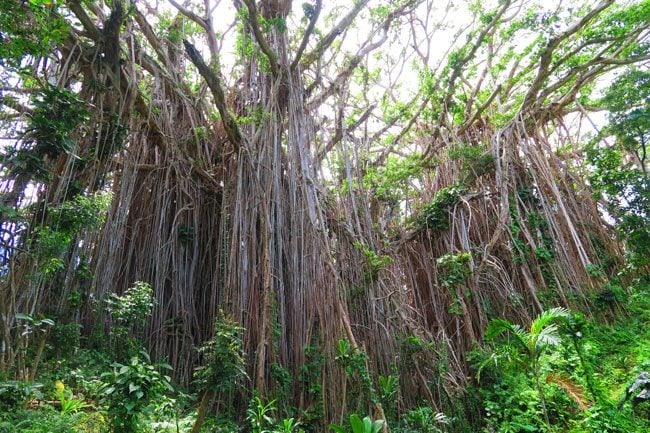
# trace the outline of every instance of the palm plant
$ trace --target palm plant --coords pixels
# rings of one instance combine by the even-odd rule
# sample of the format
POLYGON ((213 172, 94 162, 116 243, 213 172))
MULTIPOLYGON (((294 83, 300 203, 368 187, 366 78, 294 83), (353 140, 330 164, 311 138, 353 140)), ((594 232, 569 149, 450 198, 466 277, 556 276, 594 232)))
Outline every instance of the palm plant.
POLYGON ((485 334, 486 339, 494 339, 505 332, 513 337, 509 342, 521 353, 523 363, 527 370, 533 374, 535 381, 536 388, 539 394, 541 404, 548 430, 551 431, 551 427, 541 382, 540 361, 542 355, 550 348, 559 344, 561 339, 557 322, 569 323, 571 315, 567 308, 557 307, 541 312, 531 323, 528 331, 521 326, 502 319, 497 319, 490 321, 485 334))

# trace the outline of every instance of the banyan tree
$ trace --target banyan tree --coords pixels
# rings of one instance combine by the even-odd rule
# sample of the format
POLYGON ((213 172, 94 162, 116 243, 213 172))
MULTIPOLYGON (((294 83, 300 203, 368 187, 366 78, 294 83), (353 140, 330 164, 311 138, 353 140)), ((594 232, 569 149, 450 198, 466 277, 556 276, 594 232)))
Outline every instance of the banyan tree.
POLYGON ((400 410, 425 400, 438 409, 462 397, 458 392, 469 379, 466 352, 480 343, 488 321, 496 316, 523 323, 550 306, 588 309, 603 276, 616 270, 623 248, 585 178, 581 143, 599 127, 595 94, 621 71, 642 68, 647 62, 649 2, 486 1, 458 4, 428 0, 405 0, 336 2, 275 0, 193 1, 111 0, 10 0, 2 4, 0 47, 2 55, 2 269, 0 280, 1 371, 14 368, 20 349, 16 314, 53 317, 59 322, 81 324, 84 336, 109 326, 101 302, 141 281, 151 285, 156 303, 145 330, 149 353, 172 364, 176 382, 188 385, 201 356, 195 349, 212 336, 214 319, 224 312, 242 327, 250 388, 266 396, 280 395, 305 412, 319 406, 325 420, 338 419, 352 397, 351 382, 340 360, 355 355, 367 367, 364 392, 372 393, 380 375, 398 377, 400 410))

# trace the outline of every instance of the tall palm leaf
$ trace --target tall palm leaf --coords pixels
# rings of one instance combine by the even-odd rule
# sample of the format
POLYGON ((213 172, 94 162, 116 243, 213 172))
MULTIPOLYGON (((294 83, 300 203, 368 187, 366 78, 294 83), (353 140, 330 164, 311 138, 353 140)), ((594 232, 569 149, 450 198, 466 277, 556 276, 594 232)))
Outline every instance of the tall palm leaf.
POLYGON ((557 307, 542 312, 532 321, 528 331, 521 326, 502 319, 491 320, 486 330, 485 339, 492 340, 505 333, 512 337, 509 343, 520 350, 524 357, 524 363, 527 369, 533 373, 535 380, 547 426, 550 432, 551 428, 542 387, 540 381, 540 370, 539 361, 541 356, 550 347, 560 344, 561 338, 557 321, 568 325, 571 315, 567 308, 557 307))

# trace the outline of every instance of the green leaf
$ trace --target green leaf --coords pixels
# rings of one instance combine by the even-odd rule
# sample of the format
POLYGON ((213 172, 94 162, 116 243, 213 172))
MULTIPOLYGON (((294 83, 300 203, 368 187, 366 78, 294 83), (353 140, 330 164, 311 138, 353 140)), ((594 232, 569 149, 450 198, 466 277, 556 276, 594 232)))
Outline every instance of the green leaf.
POLYGON ((350 423, 352 427, 353 433, 365 433, 364 423, 361 418, 357 415, 353 413, 350 417, 350 423))
POLYGON ((366 433, 370 433, 372 429, 372 422, 370 418, 368 417, 364 417, 363 421, 364 425, 364 432, 366 433))

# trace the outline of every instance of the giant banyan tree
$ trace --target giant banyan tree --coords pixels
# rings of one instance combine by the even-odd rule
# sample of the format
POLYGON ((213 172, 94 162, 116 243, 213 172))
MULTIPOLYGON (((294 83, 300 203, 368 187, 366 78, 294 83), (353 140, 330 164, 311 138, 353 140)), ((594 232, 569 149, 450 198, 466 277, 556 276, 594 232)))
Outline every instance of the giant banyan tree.
POLYGON ((242 326, 250 386, 263 395, 275 395, 288 377, 292 404, 305 410, 321 404, 326 420, 338 417, 345 409, 350 381, 335 358, 346 350, 366 354, 370 388, 380 375, 398 374, 403 407, 425 400, 436 408, 450 403, 469 379, 465 353, 480 342, 488 321, 496 316, 524 322, 550 306, 588 309, 601 275, 614 270, 622 249, 584 178, 580 141, 596 127, 592 91, 607 84, 617 69, 642 67, 647 60, 649 2, 543 2, 504 0, 461 4, 424 0, 330 2, 277 0, 192 1, 78 0, 31 1, 11 0, 2 6, 2 120, 5 149, 2 154, 2 273, 0 279, 1 370, 9 369, 17 358, 15 314, 45 315, 83 326, 84 333, 101 329, 106 318, 98 304, 111 293, 121 294, 139 280, 152 285, 156 303, 146 329, 149 352, 173 365, 176 381, 188 385, 200 357, 195 349, 212 335, 215 317, 228 313, 242 326))

